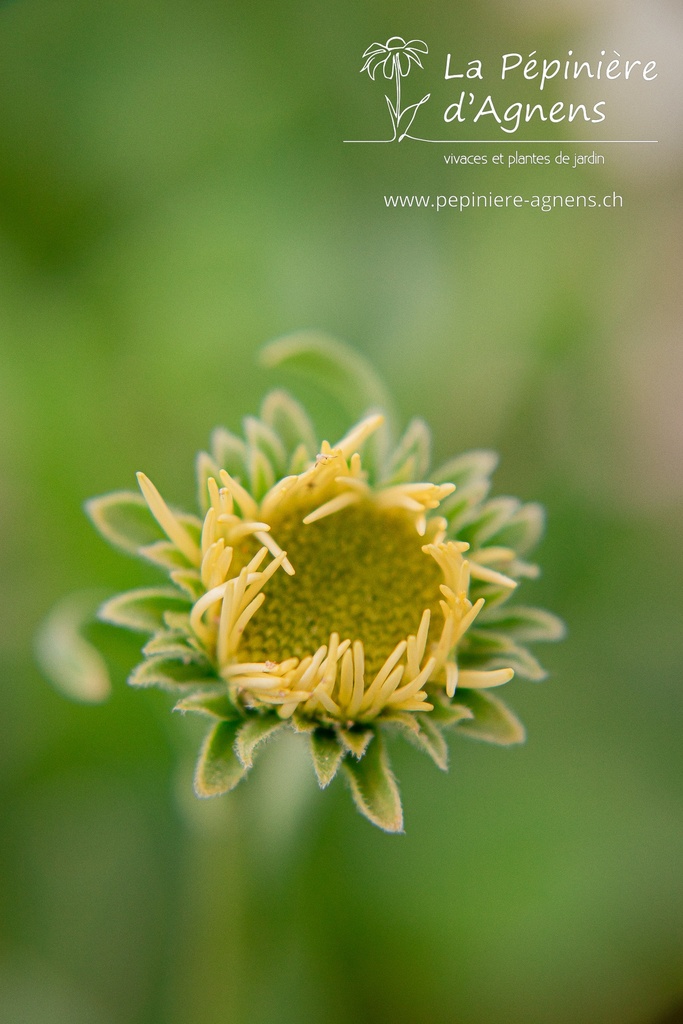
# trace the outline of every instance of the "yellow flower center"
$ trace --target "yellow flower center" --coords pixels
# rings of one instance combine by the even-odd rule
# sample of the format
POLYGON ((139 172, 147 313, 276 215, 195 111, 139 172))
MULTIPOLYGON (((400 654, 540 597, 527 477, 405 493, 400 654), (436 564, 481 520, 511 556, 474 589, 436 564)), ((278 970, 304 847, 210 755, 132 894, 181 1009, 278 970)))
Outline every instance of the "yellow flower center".
POLYGON ((299 514, 290 514, 273 524, 271 532, 295 569, 294 577, 278 571, 269 583, 265 603, 247 626, 240 647, 241 660, 281 662, 292 657, 303 658, 328 642, 331 634, 363 642, 368 673, 376 672, 399 641, 417 632, 423 611, 428 608, 438 616, 443 574, 432 557, 421 549, 425 539, 419 536, 409 515, 401 510, 380 508, 371 500, 364 500, 328 517, 305 526, 299 514))
POLYGON ((324 441, 317 459, 299 474, 281 478, 259 502, 225 471, 206 481, 210 503, 203 526, 199 551, 146 477, 141 484, 152 511, 171 539, 196 566, 204 590, 191 609, 190 628, 216 666, 217 673, 248 706, 276 707, 284 718, 299 710, 303 715, 327 720, 368 722, 383 713, 432 709, 425 686, 437 676, 452 697, 458 671, 453 656, 456 644, 484 603, 482 599, 473 606, 468 598, 469 566, 461 555, 468 545, 444 539, 445 519, 426 516, 454 489, 452 484, 409 483, 370 488, 357 449, 381 424, 381 417, 371 416, 356 426, 333 448, 324 441))

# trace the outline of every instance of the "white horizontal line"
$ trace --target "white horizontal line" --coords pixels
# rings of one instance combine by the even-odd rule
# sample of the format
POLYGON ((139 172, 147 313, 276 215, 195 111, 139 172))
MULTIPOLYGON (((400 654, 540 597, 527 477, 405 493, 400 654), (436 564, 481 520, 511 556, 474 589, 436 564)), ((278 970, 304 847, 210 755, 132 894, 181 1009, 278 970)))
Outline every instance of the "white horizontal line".
MULTIPOLYGON (((436 140, 411 139, 415 141, 447 145, 470 144, 519 144, 552 145, 591 144, 595 145, 616 144, 657 144, 660 140, 578 140, 574 139, 556 140, 531 140, 509 139, 483 140, 476 139, 470 140, 464 139, 436 140)), ((342 140, 346 144, 373 144, 393 142, 397 140, 342 140)))

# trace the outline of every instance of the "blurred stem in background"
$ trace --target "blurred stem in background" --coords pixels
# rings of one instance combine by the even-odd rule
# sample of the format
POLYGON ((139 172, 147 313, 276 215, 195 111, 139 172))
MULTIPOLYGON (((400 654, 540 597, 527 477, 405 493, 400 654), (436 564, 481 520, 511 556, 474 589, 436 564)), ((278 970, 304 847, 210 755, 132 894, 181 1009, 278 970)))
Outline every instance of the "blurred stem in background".
POLYGON ((169 1018, 175 1024, 224 1024, 225 1020, 254 1024, 307 1018, 308 1008, 300 1004, 314 951, 306 947, 301 898, 318 829, 311 811, 317 790, 308 759, 294 735, 286 735, 274 740, 256 776, 241 789, 219 801, 197 803, 189 787, 189 772, 184 774, 179 795, 189 827, 186 840, 182 905, 186 916, 177 940, 177 972, 172 979, 169 1018))

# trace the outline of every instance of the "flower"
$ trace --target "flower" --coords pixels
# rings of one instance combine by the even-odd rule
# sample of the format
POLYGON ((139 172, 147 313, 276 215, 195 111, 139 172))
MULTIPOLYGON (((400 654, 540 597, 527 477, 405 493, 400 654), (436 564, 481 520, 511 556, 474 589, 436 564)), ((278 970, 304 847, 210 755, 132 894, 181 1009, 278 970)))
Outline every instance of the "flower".
POLYGON ((137 474, 141 493, 117 492, 91 500, 86 507, 94 524, 110 542, 161 567, 172 585, 134 590, 109 599, 98 612, 104 621, 150 634, 129 683, 181 691, 176 709, 208 716, 212 722, 198 761, 194 786, 199 797, 230 791, 248 771, 260 745, 279 730, 291 728, 307 737, 320 787, 326 787, 342 767, 360 812, 388 832, 402 830, 402 805, 383 741, 387 731, 400 730, 443 769, 447 766, 446 728, 499 744, 522 742, 525 730, 511 711, 489 691, 517 675, 541 679, 545 672, 523 643, 560 638, 563 624, 547 611, 508 603, 522 578, 535 576, 537 568, 522 559, 540 537, 544 518, 538 505, 509 498, 487 499, 495 456, 487 451, 469 452, 428 473, 430 438, 426 424, 414 419, 392 452, 383 456, 384 418, 379 412, 365 416, 335 444, 319 443, 307 412, 287 393, 277 389, 265 397, 259 416, 245 419, 243 437, 217 428, 209 452, 200 453, 197 464, 201 517, 173 510, 145 474, 137 474))
POLYGON ((384 44, 377 42, 370 45, 363 54, 365 61, 360 73, 367 70, 370 76, 374 81, 377 70, 381 67, 385 78, 404 77, 408 75, 412 62, 416 63, 419 67, 423 67, 418 53, 428 54, 428 46, 424 41, 417 39, 407 42, 401 37, 395 36, 388 39, 384 44))

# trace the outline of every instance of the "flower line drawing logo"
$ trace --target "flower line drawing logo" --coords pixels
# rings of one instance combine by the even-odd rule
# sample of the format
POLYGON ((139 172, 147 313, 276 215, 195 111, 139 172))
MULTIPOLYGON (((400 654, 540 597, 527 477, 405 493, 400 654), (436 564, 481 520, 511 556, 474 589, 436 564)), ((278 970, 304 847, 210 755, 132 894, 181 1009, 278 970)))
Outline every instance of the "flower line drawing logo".
POLYGON ((383 140, 388 142, 401 141, 410 136, 409 132, 418 110, 431 96, 429 92, 417 102, 401 108, 401 79, 407 77, 413 64, 423 68, 420 54, 428 54, 428 46, 423 40, 415 39, 408 41, 399 36, 392 36, 384 43, 374 42, 362 53, 365 60, 360 73, 366 72, 374 82, 378 69, 382 69, 384 78, 389 81, 395 80, 395 99, 393 103, 389 96, 385 95, 391 119, 393 134, 391 139, 383 140))

